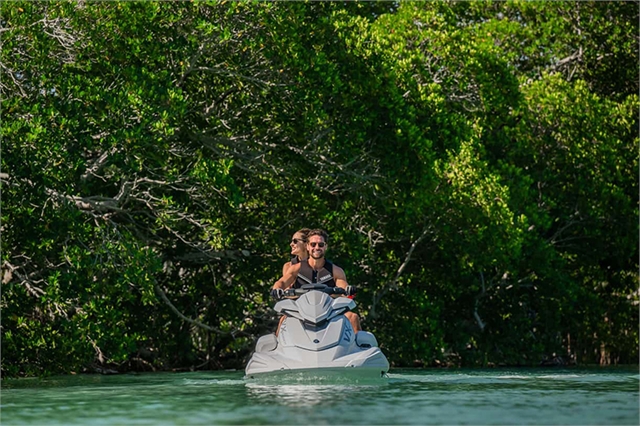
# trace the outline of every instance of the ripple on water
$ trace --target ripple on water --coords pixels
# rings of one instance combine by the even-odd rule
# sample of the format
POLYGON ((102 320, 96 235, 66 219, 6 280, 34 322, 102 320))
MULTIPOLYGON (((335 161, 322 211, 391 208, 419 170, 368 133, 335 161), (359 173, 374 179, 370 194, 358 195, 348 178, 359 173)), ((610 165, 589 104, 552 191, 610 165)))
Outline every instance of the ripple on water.
POLYGON ((621 373, 587 370, 492 369, 488 370, 392 370, 388 378, 373 384, 276 380, 266 383, 244 380, 242 372, 208 372, 164 374, 95 378, 56 378, 56 385, 35 386, 33 382, 18 383, 2 390, 2 424, 61 424, 116 425, 154 424, 173 425, 198 424, 548 424, 638 424, 638 370, 621 373))
POLYGON ((224 386, 228 385, 235 386, 240 385, 244 385, 245 381, 241 379, 203 379, 193 380, 185 379, 184 382, 185 385, 220 385, 224 386))

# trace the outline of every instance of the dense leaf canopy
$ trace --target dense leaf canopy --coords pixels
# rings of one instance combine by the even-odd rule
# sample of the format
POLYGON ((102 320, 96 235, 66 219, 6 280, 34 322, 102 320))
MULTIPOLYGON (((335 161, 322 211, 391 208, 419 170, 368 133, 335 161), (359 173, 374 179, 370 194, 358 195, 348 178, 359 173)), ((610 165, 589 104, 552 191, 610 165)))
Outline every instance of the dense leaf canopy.
POLYGON ((268 292, 288 257, 288 238, 300 227, 322 227, 330 233, 329 257, 345 269, 349 283, 359 287, 358 308, 365 328, 374 332, 393 365, 537 365, 541 363, 632 363, 638 358, 638 230, 639 2, 219 2, 23 2, 0 3, 2 171, 2 375, 39 375, 74 371, 243 368, 257 336, 276 327, 268 292))

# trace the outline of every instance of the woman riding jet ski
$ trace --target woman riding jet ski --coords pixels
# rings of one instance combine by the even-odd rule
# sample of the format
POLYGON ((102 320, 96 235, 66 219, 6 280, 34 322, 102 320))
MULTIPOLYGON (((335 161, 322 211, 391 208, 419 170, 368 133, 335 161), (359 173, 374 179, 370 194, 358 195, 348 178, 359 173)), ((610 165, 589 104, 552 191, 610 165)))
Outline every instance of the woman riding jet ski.
POLYGON ((345 297, 331 298, 333 294, 346 294, 345 288, 337 287, 330 287, 323 284, 306 284, 298 288, 291 288, 282 292, 286 296, 299 296, 297 300, 285 299, 276 303, 274 309, 286 316, 280 326, 278 336, 272 333, 261 337, 256 344, 256 349, 245 369, 247 378, 257 378, 270 373, 284 373, 303 372, 324 373, 362 377, 384 377, 389 368, 388 361, 380 349, 373 334, 365 331, 355 333, 351 324, 344 314, 357 306, 354 301, 345 297))

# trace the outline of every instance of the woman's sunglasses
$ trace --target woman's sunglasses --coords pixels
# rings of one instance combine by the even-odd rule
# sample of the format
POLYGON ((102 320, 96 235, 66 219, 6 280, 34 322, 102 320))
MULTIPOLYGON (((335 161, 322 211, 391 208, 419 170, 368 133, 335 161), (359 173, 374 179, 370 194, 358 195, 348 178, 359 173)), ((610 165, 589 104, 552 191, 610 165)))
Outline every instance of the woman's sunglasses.
POLYGON ((312 245, 310 246, 314 248, 317 246, 321 248, 325 247, 326 243, 324 242, 312 242, 308 244, 312 245))
POLYGON ((301 239, 293 238, 291 241, 291 243, 296 244, 300 243, 298 242, 303 242, 304 244, 305 240, 301 239))

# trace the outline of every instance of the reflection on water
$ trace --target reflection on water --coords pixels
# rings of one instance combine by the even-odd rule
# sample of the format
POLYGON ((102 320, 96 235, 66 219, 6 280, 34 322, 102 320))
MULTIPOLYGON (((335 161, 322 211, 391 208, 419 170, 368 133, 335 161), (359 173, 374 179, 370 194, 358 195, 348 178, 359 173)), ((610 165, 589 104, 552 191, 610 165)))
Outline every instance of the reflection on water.
POLYGON ((297 407, 303 406, 308 407, 318 405, 339 399, 340 395, 344 395, 357 392, 362 393, 374 393, 379 390, 379 386, 371 385, 355 385, 351 386, 343 385, 320 385, 304 384, 282 385, 277 386, 252 383, 246 383, 248 397, 258 403, 266 403, 270 402, 279 404, 284 406, 297 407))
MULTIPOLYGON (((355 374, 346 374, 341 371, 333 371, 320 374, 316 372, 296 372, 269 374, 259 377, 245 378, 248 397, 258 403, 275 403, 290 407, 311 407, 331 401, 335 402, 343 396, 353 393, 361 394, 368 391, 373 392, 379 392, 380 387, 388 385, 389 381, 388 377, 374 377, 355 374)), ((347 370, 351 373, 355 370, 347 370)))
POLYGON ((2 425, 68 425, 120 425, 138 424, 161 425, 222 424, 464 424, 609 424, 616 425, 639 424, 639 375, 636 369, 589 369, 541 370, 535 369, 471 370, 392 370, 387 379, 367 383, 337 378, 281 377, 270 381, 244 380, 242 372, 163 373, 136 375, 59 377, 42 380, 3 380, 1 406, 2 425))
POLYGON ((247 383, 247 393, 252 400, 261 403, 266 403, 270 402, 280 404, 286 406, 314 406, 331 399, 336 394, 333 392, 338 392, 338 388, 330 385, 321 386, 307 385, 286 385, 278 386, 247 383))

